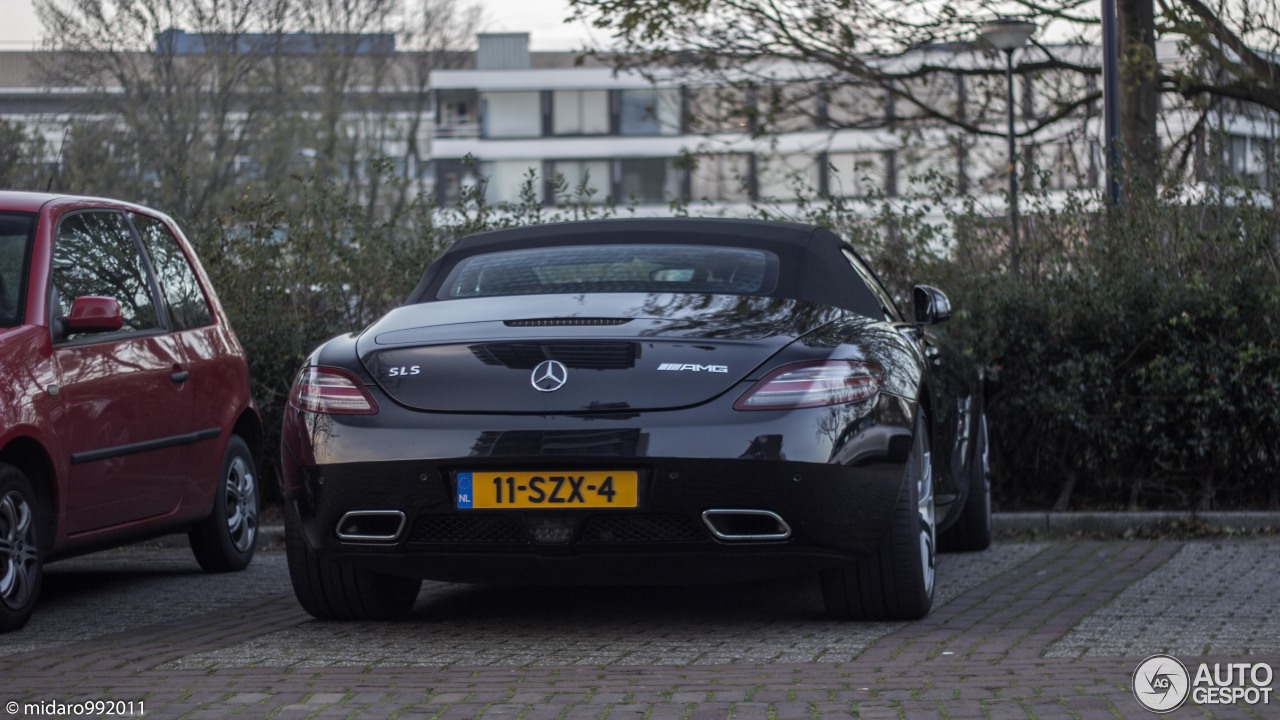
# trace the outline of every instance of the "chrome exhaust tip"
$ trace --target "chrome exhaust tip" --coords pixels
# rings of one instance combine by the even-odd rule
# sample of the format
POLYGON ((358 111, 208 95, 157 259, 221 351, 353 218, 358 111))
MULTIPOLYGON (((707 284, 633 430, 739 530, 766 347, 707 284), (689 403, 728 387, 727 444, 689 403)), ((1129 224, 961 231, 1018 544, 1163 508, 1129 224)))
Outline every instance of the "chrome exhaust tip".
POLYGON ((405 514, 397 510, 362 510, 346 512, 337 523, 336 532, 338 539, 346 541, 394 543, 403 531, 406 520, 405 514))
POLYGON ((764 510, 738 509, 709 509, 702 513, 702 520, 717 540, 726 541, 778 541, 788 539, 791 535, 791 527, 775 512, 764 510))

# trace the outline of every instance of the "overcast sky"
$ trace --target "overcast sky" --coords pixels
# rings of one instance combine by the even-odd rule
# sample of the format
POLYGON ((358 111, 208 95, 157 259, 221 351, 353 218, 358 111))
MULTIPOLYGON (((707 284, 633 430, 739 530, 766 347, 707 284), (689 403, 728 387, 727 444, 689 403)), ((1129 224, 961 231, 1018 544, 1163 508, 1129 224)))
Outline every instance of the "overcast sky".
MULTIPOLYGON (((531 35, 531 48, 535 50, 577 50, 589 41, 589 31, 582 23, 563 24, 562 20, 569 15, 568 0, 479 0, 486 13, 486 31, 529 31, 531 35)), ((43 32, 33 10, 34 0, 0 0, 0 50, 28 50, 36 48, 43 32)))

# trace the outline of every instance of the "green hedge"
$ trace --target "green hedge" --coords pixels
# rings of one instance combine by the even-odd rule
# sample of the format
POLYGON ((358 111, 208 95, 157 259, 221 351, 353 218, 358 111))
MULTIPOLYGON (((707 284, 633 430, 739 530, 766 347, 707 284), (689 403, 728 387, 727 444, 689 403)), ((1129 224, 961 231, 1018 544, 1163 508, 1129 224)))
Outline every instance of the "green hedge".
MULTIPOLYGON (((1233 192, 1189 202, 1172 194, 1108 210, 1095 194, 1028 199, 1017 276, 1012 273, 1004 221, 973 205, 943 210, 939 197, 910 203, 877 201, 870 215, 838 201, 759 209, 760 216, 826 223, 856 242, 904 299, 916 281, 941 286, 952 298, 957 316, 941 329, 985 370, 997 476, 996 501, 1000 508, 1212 508, 1280 506, 1280 269, 1276 256, 1280 228, 1273 197, 1233 192)), ((297 179, 270 194, 246 193, 240 203, 192 234, 249 356, 255 394, 268 429, 268 476, 273 475, 280 422, 291 380, 308 352, 329 337, 359 329, 404 299, 430 260, 460 234, 491 228, 620 214, 613 207, 593 205, 585 188, 559 188, 557 207, 541 207, 532 178, 520 204, 494 209, 470 193, 457 208, 442 212, 420 198, 379 214, 322 182, 297 179)))
POLYGON ((484 230, 546 222, 567 221, 614 215, 613 207, 594 203, 587 188, 558 187, 556 207, 544 207, 534 200, 540 188, 532 177, 526 182, 520 203, 495 207, 484 203, 478 187, 469 190, 456 207, 441 211, 423 196, 396 203, 374 203, 350 195, 336 183, 294 176, 281 186, 244 188, 237 202, 215 217, 186 223, 190 237, 247 354, 254 397, 265 426, 264 486, 268 501, 278 501, 279 434, 292 381, 311 350, 330 338, 361 329, 405 300, 429 263, 457 237, 484 230))
POLYGON ((929 225, 926 205, 886 208, 873 220, 834 213, 849 235, 861 238, 903 296, 913 282, 929 282, 949 291, 958 314, 943 330, 984 368, 988 379, 988 411, 995 438, 997 505, 1006 509, 1194 509, 1280 507, 1280 264, 1276 263, 1280 228, 1275 195, 1230 188, 1189 202, 1179 194, 1127 200, 1125 208, 1109 209, 1096 194, 1030 198, 1017 275, 1013 272, 1004 219, 991 219, 971 206, 947 212, 947 224, 929 225))

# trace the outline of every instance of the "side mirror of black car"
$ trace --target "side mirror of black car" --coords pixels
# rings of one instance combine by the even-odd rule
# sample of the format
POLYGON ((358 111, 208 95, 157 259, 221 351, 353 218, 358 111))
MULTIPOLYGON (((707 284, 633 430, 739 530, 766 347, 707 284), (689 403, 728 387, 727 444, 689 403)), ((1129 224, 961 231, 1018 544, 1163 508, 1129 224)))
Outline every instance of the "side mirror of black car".
POLYGON ((930 325, 943 322, 951 318, 951 306, 948 298, 941 290, 925 285, 918 285, 913 288, 914 319, 918 325, 930 325))

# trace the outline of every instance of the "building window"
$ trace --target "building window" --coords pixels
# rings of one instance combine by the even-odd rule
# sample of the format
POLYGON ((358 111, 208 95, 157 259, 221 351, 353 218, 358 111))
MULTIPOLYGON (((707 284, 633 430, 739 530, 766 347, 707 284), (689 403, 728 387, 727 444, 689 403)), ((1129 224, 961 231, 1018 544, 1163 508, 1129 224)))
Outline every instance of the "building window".
POLYGON ((610 162, 606 160, 558 160, 551 163, 550 173, 553 178, 549 200, 553 201, 562 199, 571 202, 603 202, 610 194, 611 183, 610 174, 610 162), (563 179, 563 186, 558 185, 563 179))
POLYGON ((689 124, 692 131, 700 133, 733 132, 744 132, 752 130, 749 110, 754 103, 745 91, 735 88, 704 87, 689 90, 689 124))
POLYGON ((968 193, 999 193, 1007 190, 1008 178, 1008 165, 1007 148, 1000 141, 992 139, 983 139, 973 144, 965 153, 965 171, 968 193))
POLYGON ((699 156, 691 172, 690 182, 691 188, 691 199, 698 201, 704 200, 715 201, 741 201, 750 199, 749 183, 750 157, 744 154, 716 154, 699 156))
POLYGON ((907 147, 897 154, 899 163, 896 187, 900 196, 918 196, 935 194, 950 195, 955 194, 959 175, 959 157, 956 149, 949 144, 935 147, 907 147))
POLYGON ((236 155, 233 159, 234 172, 239 178, 247 180, 260 180, 263 176, 263 169, 261 164, 254 157, 247 155, 236 155))
POLYGON ((838 197, 867 197, 885 194, 887 174, 885 153, 880 151, 858 151, 854 152, 834 152, 828 154, 828 194, 838 197))
POLYGON ((837 128, 850 127, 879 127, 887 121, 887 109, 889 105, 889 98, 885 89, 873 84, 863 84, 845 83, 828 89, 826 100, 826 117, 828 126, 837 128))
POLYGON ((1087 137, 1038 146, 1036 150, 1037 172, 1038 178, 1045 183, 1048 190, 1071 190, 1091 187, 1097 183, 1090 178, 1096 177, 1096 171, 1091 170, 1101 158, 1096 159, 1091 163, 1090 153, 1096 149, 1096 143, 1087 137))
POLYGON ((480 173, 485 182, 484 199, 489 204, 508 203, 519 204, 522 200, 522 191, 532 178, 533 200, 538 200, 537 194, 540 184, 537 163, 525 160, 508 160, 504 161, 488 161, 480 164, 480 173))
POLYGON ((475 180, 474 174, 468 164, 458 159, 435 159, 430 162, 430 167, 435 174, 434 187, 437 203, 441 206, 451 206, 456 204, 461 200, 463 188, 472 185, 475 180))
POLYGON ((773 133, 797 132, 811 130, 820 127, 820 103, 821 87, 811 83, 792 82, 794 83, 772 85, 758 90, 758 103, 762 127, 773 133))
POLYGON ((661 158, 637 158, 619 160, 619 183, 620 202, 627 203, 632 202, 644 204, 664 203, 680 197, 679 176, 669 159, 661 158))
MULTIPOLYGON (((437 98, 435 136, 441 138, 472 138, 480 136, 480 128, 476 118, 477 94, 473 91, 440 91, 437 98)), ((420 147, 428 147, 423 138, 419 143, 420 147)))
POLYGON ((815 196, 819 190, 818 165, 814 157, 809 155, 794 154, 790 155, 757 156, 757 177, 758 197, 779 200, 796 199, 798 195, 815 196))
POLYGON ((553 114, 552 129, 554 135, 592 135, 607 134, 609 130, 608 92, 603 90, 584 91, 574 90, 559 90, 553 92, 553 114))
POLYGON ((482 136, 488 138, 520 138, 537 137, 542 134, 541 98, 540 92, 493 92, 481 94, 482 128, 482 136))
POLYGON ((1245 184, 1263 184, 1265 180, 1266 166, 1265 140, 1238 135, 1228 135, 1224 144, 1226 167, 1228 177, 1245 184))
POLYGON ((649 135, 671 135, 678 134, 680 129, 680 98, 678 88, 660 89, 626 90, 620 91, 620 131, 622 135, 638 136, 649 135))

